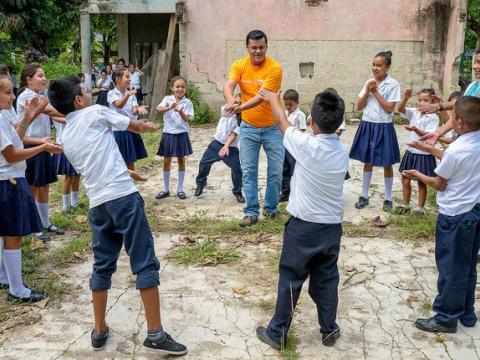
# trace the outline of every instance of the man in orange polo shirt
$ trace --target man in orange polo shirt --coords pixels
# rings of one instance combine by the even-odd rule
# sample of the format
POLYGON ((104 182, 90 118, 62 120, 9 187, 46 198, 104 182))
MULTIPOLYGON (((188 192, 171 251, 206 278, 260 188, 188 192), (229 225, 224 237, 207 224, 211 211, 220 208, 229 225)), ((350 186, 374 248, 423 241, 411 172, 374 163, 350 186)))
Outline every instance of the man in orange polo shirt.
POLYGON ((232 113, 242 113, 242 123, 240 129, 240 156, 246 205, 244 209, 245 216, 240 222, 240 226, 250 226, 258 221, 260 207, 258 197, 258 163, 260 147, 263 146, 267 159, 267 186, 264 198, 264 217, 276 217, 278 213, 278 205, 281 186, 284 152, 283 137, 276 123, 269 103, 262 100, 259 95, 260 89, 267 89, 273 92, 278 92, 281 86, 282 76, 281 64, 266 56, 268 42, 266 34, 259 30, 253 30, 246 35, 246 48, 248 55, 234 62, 230 70, 229 76, 224 88, 224 96, 227 102, 226 111, 232 113), (241 104, 235 102, 234 93, 237 84, 240 88, 241 94, 241 104))

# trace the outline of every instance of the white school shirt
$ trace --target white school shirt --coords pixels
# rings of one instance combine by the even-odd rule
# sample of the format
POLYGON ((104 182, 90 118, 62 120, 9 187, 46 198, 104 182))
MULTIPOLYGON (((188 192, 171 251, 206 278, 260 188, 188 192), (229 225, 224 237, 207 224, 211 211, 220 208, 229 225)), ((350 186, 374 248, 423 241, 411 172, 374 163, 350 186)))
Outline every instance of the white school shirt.
POLYGON ((105 79, 102 84, 102 78, 98 79, 97 82, 96 87, 103 91, 107 90, 107 92, 110 88, 110 85, 112 81, 111 75, 108 75, 106 79, 105 79), (101 87, 100 85, 101 83, 101 87))
POLYGON ((343 187, 348 166, 348 152, 336 134, 323 134, 313 135, 290 126, 285 132, 283 142, 285 147, 296 160, 295 170, 291 182, 291 192, 287 209, 290 214, 305 221, 328 224, 336 224, 342 222, 343 212, 343 187))
MULTIPOLYGON (((374 96, 370 93, 369 93, 365 107, 363 111, 362 121, 366 121, 376 123, 388 123, 392 122, 394 114, 386 112, 374 96)), ((387 75, 377 88, 379 93, 387 102, 396 103, 401 101, 401 92, 399 83, 389 75, 387 75)), ((358 95, 361 99, 367 90, 367 84, 374 79, 372 78, 367 81, 358 95)))
MULTIPOLYGON (((402 118, 408 119, 410 125, 413 125, 419 129, 428 132, 432 132, 436 131, 439 125, 439 117, 435 114, 423 114, 415 108, 405 108, 405 114, 400 114, 402 118)), ((417 133, 414 131, 409 131, 408 136, 408 143, 421 140, 417 133)), ((408 151, 414 154, 429 155, 429 153, 407 146, 408 151)))
POLYGON ((287 118, 291 125, 301 130, 306 130, 307 127, 306 122, 306 117, 304 113, 297 107, 293 112, 289 114, 287 109, 286 111, 285 109, 285 114, 287 118))
POLYGON ((133 72, 135 73, 131 73, 131 86, 135 87, 135 89, 139 89, 141 86, 141 82, 140 78, 141 76, 139 72, 137 71, 133 72))
POLYGON ((122 115, 107 107, 99 105, 93 105, 86 108, 67 114, 65 127, 61 139, 64 154, 77 172, 83 175, 83 184, 90 201, 89 207, 93 208, 106 202, 117 199, 138 191, 130 176, 113 134, 113 128, 127 130, 130 120, 127 116, 122 115))
MULTIPOLYGON (((42 113, 35 118, 31 123, 31 124, 26 131, 25 135, 31 137, 38 138, 49 137, 51 132, 50 121, 50 117, 47 115, 42 113)), ((23 117, 25 110, 25 102, 40 95, 29 89, 27 87, 20 95, 17 100, 17 120, 20 122, 23 117)))
POLYGON ((240 128, 238 125, 237 118, 235 114, 229 117, 225 117, 225 104, 221 109, 222 118, 220 118, 216 128, 216 132, 213 138, 222 144, 226 143, 228 138, 231 134, 233 132, 237 134, 237 136, 233 142, 231 143, 230 147, 238 148, 239 140, 240 128))
POLYGON ((474 206, 480 202, 480 130, 461 135, 445 150, 441 161, 434 171, 437 175, 442 177, 447 180, 447 186, 443 192, 437 192, 437 202, 440 213, 449 216, 455 216, 471 211, 474 206))
MULTIPOLYGON (((131 95, 128 99, 126 103, 122 108, 118 107, 114 104, 114 101, 123 99, 124 95, 116 87, 108 92, 107 96, 107 100, 110 107, 112 109, 118 113, 128 117, 131 120, 137 120, 137 115, 133 113, 133 106, 139 106, 135 95, 131 95)), ((119 131, 118 129, 114 129, 114 131, 119 131)))
POLYGON ((13 107, 10 109, 6 109, 0 110, 0 115, 2 116, 9 121, 10 124, 14 125, 18 122, 17 118, 17 114, 14 108, 13 107))
MULTIPOLYGON (((187 132, 189 131, 189 127, 188 123, 183 120, 176 110, 169 110, 163 114, 163 120, 164 122, 163 133, 176 134, 187 132)), ((180 101, 177 107, 181 108, 188 117, 190 121, 194 116, 193 103, 185 96, 180 100, 180 101)), ((157 107, 167 107, 176 102, 174 94, 173 95, 165 96, 161 103, 157 107)))
POLYGON ((18 178, 25 177, 26 164, 25 160, 18 162, 14 163, 10 163, 3 157, 2 151, 9 146, 12 145, 16 148, 23 149, 23 144, 18 135, 15 129, 8 119, 2 114, 0 114, 0 180, 7 180, 13 178, 18 178))

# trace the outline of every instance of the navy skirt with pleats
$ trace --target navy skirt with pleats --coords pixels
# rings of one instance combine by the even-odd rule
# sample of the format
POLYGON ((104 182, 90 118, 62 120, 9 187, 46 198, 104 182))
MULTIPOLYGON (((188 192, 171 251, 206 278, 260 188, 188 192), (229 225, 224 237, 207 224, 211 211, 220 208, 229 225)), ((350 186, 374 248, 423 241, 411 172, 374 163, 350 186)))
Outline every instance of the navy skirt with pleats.
POLYGON ((146 158, 148 156, 142 139, 140 135, 127 131, 114 131, 114 136, 121 154, 126 164, 132 163, 140 159, 146 158))
POLYGON ((26 236, 36 232, 40 232, 43 228, 36 204, 33 197, 31 190, 25 178, 17 178, 13 179, 0 181, 0 236, 26 236))
POLYGON ((61 154, 57 154, 53 155, 53 160, 57 175, 75 176, 79 175, 63 153, 59 153, 61 154))
POLYGON ((108 92, 107 90, 100 90, 97 97, 96 104, 104 105, 105 106, 109 107, 107 96, 108 92))
POLYGON ((176 134, 163 133, 157 155, 167 157, 182 157, 187 156, 192 154, 193 152, 191 144, 189 137, 188 132, 176 134))
POLYGON ((400 162, 400 152, 397 137, 393 123, 376 123, 364 121, 361 121, 354 138, 350 151, 350 158, 361 162, 378 166, 386 167, 400 162))
POLYGON ((416 170, 423 174, 427 176, 436 176, 434 170, 437 166, 435 157, 430 154, 416 154, 411 152, 407 150, 404 155, 401 163, 399 169, 400 172, 403 172, 405 170, 416 170))
MULTIPOLYGON (((56 171, 52 156, 49 152, 42 152, 26 160, 27 166, 26 170, 25 177, 27 181, 30 186, 41 187, 53 183, 57 181, 56 171)), ((24 145, 25 148, 29 148, 34 147, 39 145, 24 145)))

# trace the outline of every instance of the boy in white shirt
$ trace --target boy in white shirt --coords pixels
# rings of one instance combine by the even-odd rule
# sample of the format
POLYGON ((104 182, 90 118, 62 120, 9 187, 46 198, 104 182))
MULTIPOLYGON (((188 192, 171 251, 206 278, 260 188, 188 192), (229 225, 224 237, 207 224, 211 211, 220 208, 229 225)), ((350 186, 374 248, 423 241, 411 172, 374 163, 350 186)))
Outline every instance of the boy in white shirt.
MULTIPOLYGON (((293 89, 287 89, 283 96, 284 104, 286 109, 285 114, 291 125, 303 131, 305 131, 307 127, 306 118, 305 114, 298 108, 299 102, 299 95, 297 91, 293 89)), ((284 160, 282 178, 282 187, 279 202, 287 202, 290 194, 290 183, 295 167, 295 158, 286 150, 284 160)))
MULTIPOLYGON (((208 146, 203 155, 200 161, 198 174, 196 178, 197 187, 194 195, 197 197, 201 195, 207 183, 207 178, 214 163, 218 161, 223 161, 231 170, 231 176, 233 185, 232 192, 239 203, 244 203, 245 200, 242 194, 242 173, 239 156, 239 137, 240 129, 237 117, 241 114, 234 114, 229 117, 226 116, 225 111, 226 104, 221 109, 221 117, 217 126, 214 138, 208 146)), ((240 102, 240 95, 235 98, 240 102)))
POLYGON ((163 329, 160 320, 159 291, 159 262, 155 255, 153 239, 144 210, 144 202, 132 180, 146 180, 133 171, 128 170, 115 141, 112 129, 127 130, 138 133, 155 131, 159 127, 150 122, 135 121, 106 107, 98 105, 90 106, 89 98, 86 92, 81 89, 79 77, 69 76, 51 82, 48 93, 51 104, 60 112, 66 115, 66 125, 61 138, 65 155, 76 170, 84 176, 84 185, 89 201, 89 220, 92 231, 92 248, 94 256, 93 274, 90 280, 93 302, 95 326, 91 334, 91 343, 94 351, 103 350, 109 334, 105 320, 108 290, 111 286, 111 276, 116 270, 116 263, 123 244, 130 258, 131 270, 136 276, 136 287, 140 292, 144 304, 148 333, 143 345, 151 350, 174 355, 181 355, 187 352, 186 346, 175 342, 163 329))
POLYGON ((480 98, 469 96, 463 96, 456 102, 453 117, 454 131, 460 136, 445 151, 440 163, 435 170, 437 176, 433 177, 427 176, 416 170, 406 170, 401 174, 412 179, 417 179, 437 189, 437 203, 439 207, 439 215, 437 219, 435 257, 439 276, 437 284, 438 294, 433 304, 433 309, 437 314, 430 318, 416 320, 416 326, 422 330, 432 332, 444 332, 453 333, 457 331, 457 323, 458 319, 465 327, 473 327, 477 320, 474 309, 476 281, 477 277, 476 261, 480 245, 480 170, 480 98))
POLYGON ((278 292, 275 313, 267 328, 257 327, 257 338, 278 350, 283 349, 294 311, 304 282, 310 276, 309 293, 317 306, 322 342, 325 346, 333 346, 340 335, 340 330, 336 322, 336 315, 338 303, 338 287, 339 277, 337 263, 342 232, 343 202, 343 190, 344 180, 348 167, 348 153, 335 133, 343 120, 345 108, 344 101, 336 94, 329 92, 322 92, 315 97, 311 110, 313 135, 291 126, 281 108, 277 95, 263 89, 260 94, 264 100, 270 103, 274 115, 284 136, 284 145, 296 160, 296 167, 292 180, 292 189, 287 211, 292 215, 285 226, 282 253, 280 258, 278 292))

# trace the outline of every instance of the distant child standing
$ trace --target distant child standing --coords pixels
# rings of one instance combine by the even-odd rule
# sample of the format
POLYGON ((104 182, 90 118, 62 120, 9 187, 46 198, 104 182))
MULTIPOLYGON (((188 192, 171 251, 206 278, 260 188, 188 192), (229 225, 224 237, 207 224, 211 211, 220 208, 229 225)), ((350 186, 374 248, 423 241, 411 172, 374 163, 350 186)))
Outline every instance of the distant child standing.
POLYGON ((393 112, 397 103, 401 100, 401 92, 399 83, 388 74, 392 61, 392 51, 379 52, 373 59, 372 66, 373 79, 368 80, 359 94, 357 109, 363 112, 362 120, 356 132, 350 152, 350 158, 364 162, 362 193, 354 207, 361 209, 369 204, 369 198, 368 194, 372 176, 373 166, 382 166, 384 170, 385 198, 383 205, 383 210, 388 211, 393 208, 392 198, 393 194, 393 170, 392 165, 400 161, 400 155, 396 132, 393 123, 393 112))
MULTIPOLYGON (((426 133, 435 131, 439 125, 439 117, 435 114, 426 114, 422 113, 416 108, 406 108, 407 101, 412 97, 412 89, 407 89, 400 104, 398 110, 402 115, 402 117, 409 120, 409 124, 405 128, 409 131, 408 144, 419 141, 421 136, 425 135, 426 133)), ((434 170, 436 167, 436 162, 435 157, 428 153, 409 146, 401 162, 399 170, 401 174, 406 170, 410 170, 414 169, 427 176, 435 176, 434 170)), ((411 185, 409 178, 402 175, 402 185, 404 206, 399 207, 394 210, 398 213, 401 213, 410 211, 411 185)), ((418 206, 414 211, 419 214, 424 214, 424 207, 427 195, 427 185, 419 180, 418 183, 418 206)), ((422 89, 418 95, 418 104, 428 103, 432 103, 435 93, 433 89, 422 89)))
POLYGON ((193 153, 188 133, 189 129, 188 121, 194 118, 193 103, 185 96, 187 87, 186 80, 180 76, 175 76, 170 80, 172 95, 166 96, 158 106, 157 109, 163 116, 164 127, 159 149, 157 154, 164 157, 163 174, 163 180, 164 186, 163 191, 156 195, 155 199, 161 199, 169 196, 169 186, 171 163, 172 157, 177 157, 178 165, 178 180, 177 195, 179 199, 186 199, 186 195, 184 191, 183 186, 185 175, 185 157, 193 153))
POLYGON ((108 103, 107 94, 110 89, 112 80, 112 69, 110 64, 107 64, 104 69, 102 69, 100 73, 100 77, 97 81, 96 86, 99 90, 98 96, 97 97, 96 104, 105 105, 103 106, 108 106, 108 103))
MULTIPOLYGON (((109 91, 107 97, 110 107, 117 112, 126 116, 132 120, 137 120, 137 114, 144 115, 149 114, 144 106, 139 106, 135 97, 136 89, 128 90, 131 82, 131 75, 127 68, 117 66, 112 75, 112 81, 115 87, 109 91)), ((114 136, 121 153, 129 170, 134 170, 136 161, 147 157, 148 155, 142 139, 140 135, 129 131, 122 131, 118 129, 114 129, 114 136)))
MULTIPOLYGON (((299 103, 299 95, 297 91, 293 89, 289 89, 284 92, 283 99, 286 110, 285 113, 291 125, 300 130, 305 131, 307 127, 306 116, 298 107, 299 103)), ((295 159, 286 149, 283 166, 282 179, 282 187, 279 202, 287 202, 290 194, 290 183, 295 167, 295 159)))
POLYGON ((131 75, 131 83, 130 85, 131 89, 135 89, 136 90, 136 94, 135 94, 138 104, 141 105, 143 101, 143 95, 141 85, 141 78, 144 74, 141 70, 137 68, 136 64, 132 63, 130 63, 128 68, 131 75))
MULTIPOLYGON (((207 184, 207 178, 214 163, 218 161, 223 161, 231 170, 231 177, 233 185, 232 192, 239 203, 244 203, 245 200, 242 194, 242 174, 239 156, 239 132, 240 134, 239 120, 240 114, 234 114, 227 118, 225 111, 226 105, 221 108, 221 117, 218 123, 214 137, 214 140, 211 141, 200 160, 198 174, 196 178, 196 183, 197 187, 194 196, 200 196, 203 192, 203 190, 207 184)), ((240 103, 240 97, 238 94, 235 99, 240 103)))
POLYGON ((464 96, 459 98, 455 105, 452 121, 453 129, 459 136, 445 151, 441 160, 435 171, 436 176, 427 176, 416 170, 406 170, 402 175, 414 180, 418 180, 437 189, 437 203, 439 207, 435 238, 435 258, 438 271, 438 279, 437 283, 438 293, 433 304, 434 317, 416 320, 416 326, 422 331, 456 333, 458 319, 465 327, 474 327, 477 321, 474 307, 477 278, 477 256, 480 246, 480 99, 473 96, 464 96))

